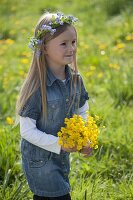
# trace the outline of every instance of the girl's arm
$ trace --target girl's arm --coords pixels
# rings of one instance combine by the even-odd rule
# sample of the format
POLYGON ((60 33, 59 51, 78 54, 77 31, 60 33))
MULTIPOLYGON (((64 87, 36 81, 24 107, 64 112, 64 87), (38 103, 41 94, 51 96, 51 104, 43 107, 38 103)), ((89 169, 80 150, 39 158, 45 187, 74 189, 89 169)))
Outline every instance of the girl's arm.
POLYGON ((52 152, 57 153, 55 154, 60 154, 61 147, 58 143, 58 137, 52 136, 54 135, 46 134, 46 133, 39 130, 36 126, 36 120, 33 119, 28 117, 21 117, 20 115, 20 133, 22 137, 23 138, 29 142, 39 147, 52 152))
POLYGON ((88 111, 89 107, 88 101, 86 101, 84 105, 80 108, 78 109, 77 114, 81 115, 82 117, 82 118, 86 120, 87 119, 87 115, 86 111, 88 111))

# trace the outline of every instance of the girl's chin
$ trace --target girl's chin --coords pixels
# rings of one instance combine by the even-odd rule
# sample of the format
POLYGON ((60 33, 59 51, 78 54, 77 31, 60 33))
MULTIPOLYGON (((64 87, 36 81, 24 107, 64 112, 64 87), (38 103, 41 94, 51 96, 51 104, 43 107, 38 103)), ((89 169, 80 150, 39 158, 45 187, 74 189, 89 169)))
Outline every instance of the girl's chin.
POLYGON ((72 60, 68 61, 67 60, 66 64, 70 64, 74 61, 72 60))

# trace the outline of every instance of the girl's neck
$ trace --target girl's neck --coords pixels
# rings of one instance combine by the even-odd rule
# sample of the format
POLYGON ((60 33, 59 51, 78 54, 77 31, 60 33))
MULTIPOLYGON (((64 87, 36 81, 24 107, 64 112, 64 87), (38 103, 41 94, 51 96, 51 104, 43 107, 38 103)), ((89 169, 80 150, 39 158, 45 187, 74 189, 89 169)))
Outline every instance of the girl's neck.
POLYGON ((56 77, 61 80, 64 80, 65 78, 65 69, 64 71, 60 72, 62 71, 53 72, 56 77))
POLYGON ((50 66, 49 67, 54 75, 59 79, 64 80, 65 78, 65 66, 59 66, 61 67, 57 66, 53 66, 55 67, 50 66))

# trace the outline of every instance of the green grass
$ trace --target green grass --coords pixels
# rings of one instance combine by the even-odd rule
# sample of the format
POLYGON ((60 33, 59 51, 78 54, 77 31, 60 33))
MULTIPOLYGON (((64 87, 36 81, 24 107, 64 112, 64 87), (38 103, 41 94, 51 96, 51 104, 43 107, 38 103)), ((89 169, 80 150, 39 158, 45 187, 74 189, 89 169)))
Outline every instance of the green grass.
POLYGON ((21 167, 21 160, 19 143, 20 139, 19 127, 12 129, 12 125, 8 125, 7 117, 11 117, 15 121, 15 104, 20 87, 28 70, 32 54, 27 46, 29 39, 33 34, 35 24, 40 16, 45 10, 54 11, 61 11, 67 14, 72 14, 79 18, 80 21, 77 26, 78 34, 78 64, 80 72, 84 79, 90 98, 89 102, 90 106, 90 113, 99 115, 101 125, 105 125, 106 128, 102 130, 99 139, 99 149, 93 152, 93 156, 87 159, 77 153, 71 154, 71 167, 70 180, 72 189, 71 194, 73 200, 129 200, 133 199, 133 159, 132 155, 133 143, 133 138, 132 134, 133 126, 132 110, 133 104, 133 81, 132 77, 133 69, 133 59, 132 55, 133 49, 133 16, 132 12, 133 4, 131 0, 126 1, 115 0, 111 1, 103 0, 88 1, 70 0, 46 1, 29 0, 13 1, 2 0, 0 7, 0 24, 1 28, 0 35, 0 55, 1 59, 0 66, 0 152, 0 199, 9 200, 25 200, 32 199, 32 195, 25 180, 21 167))

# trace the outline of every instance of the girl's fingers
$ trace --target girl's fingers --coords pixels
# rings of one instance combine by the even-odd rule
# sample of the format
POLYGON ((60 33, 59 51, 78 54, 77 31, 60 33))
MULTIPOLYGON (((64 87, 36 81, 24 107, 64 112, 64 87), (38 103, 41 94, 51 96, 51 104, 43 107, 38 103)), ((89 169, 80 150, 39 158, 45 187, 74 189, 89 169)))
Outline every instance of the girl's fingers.
POLYGON ((88 147, 90 148, 84 147, 81 151, 82 154, 85 154, 85 158, 87 156, 91 156, 92 154, 92 148, 88 147))
POLYGON ((76 152, 77 150, 77 148, 76 147, 72 148, 66 148, 62 147, 62 151, 63 150, 67 152, 76 152))
POLYGON ((92 151, 85 154, 84 155, 85 158, 92 156, 92 152, 92 151))

